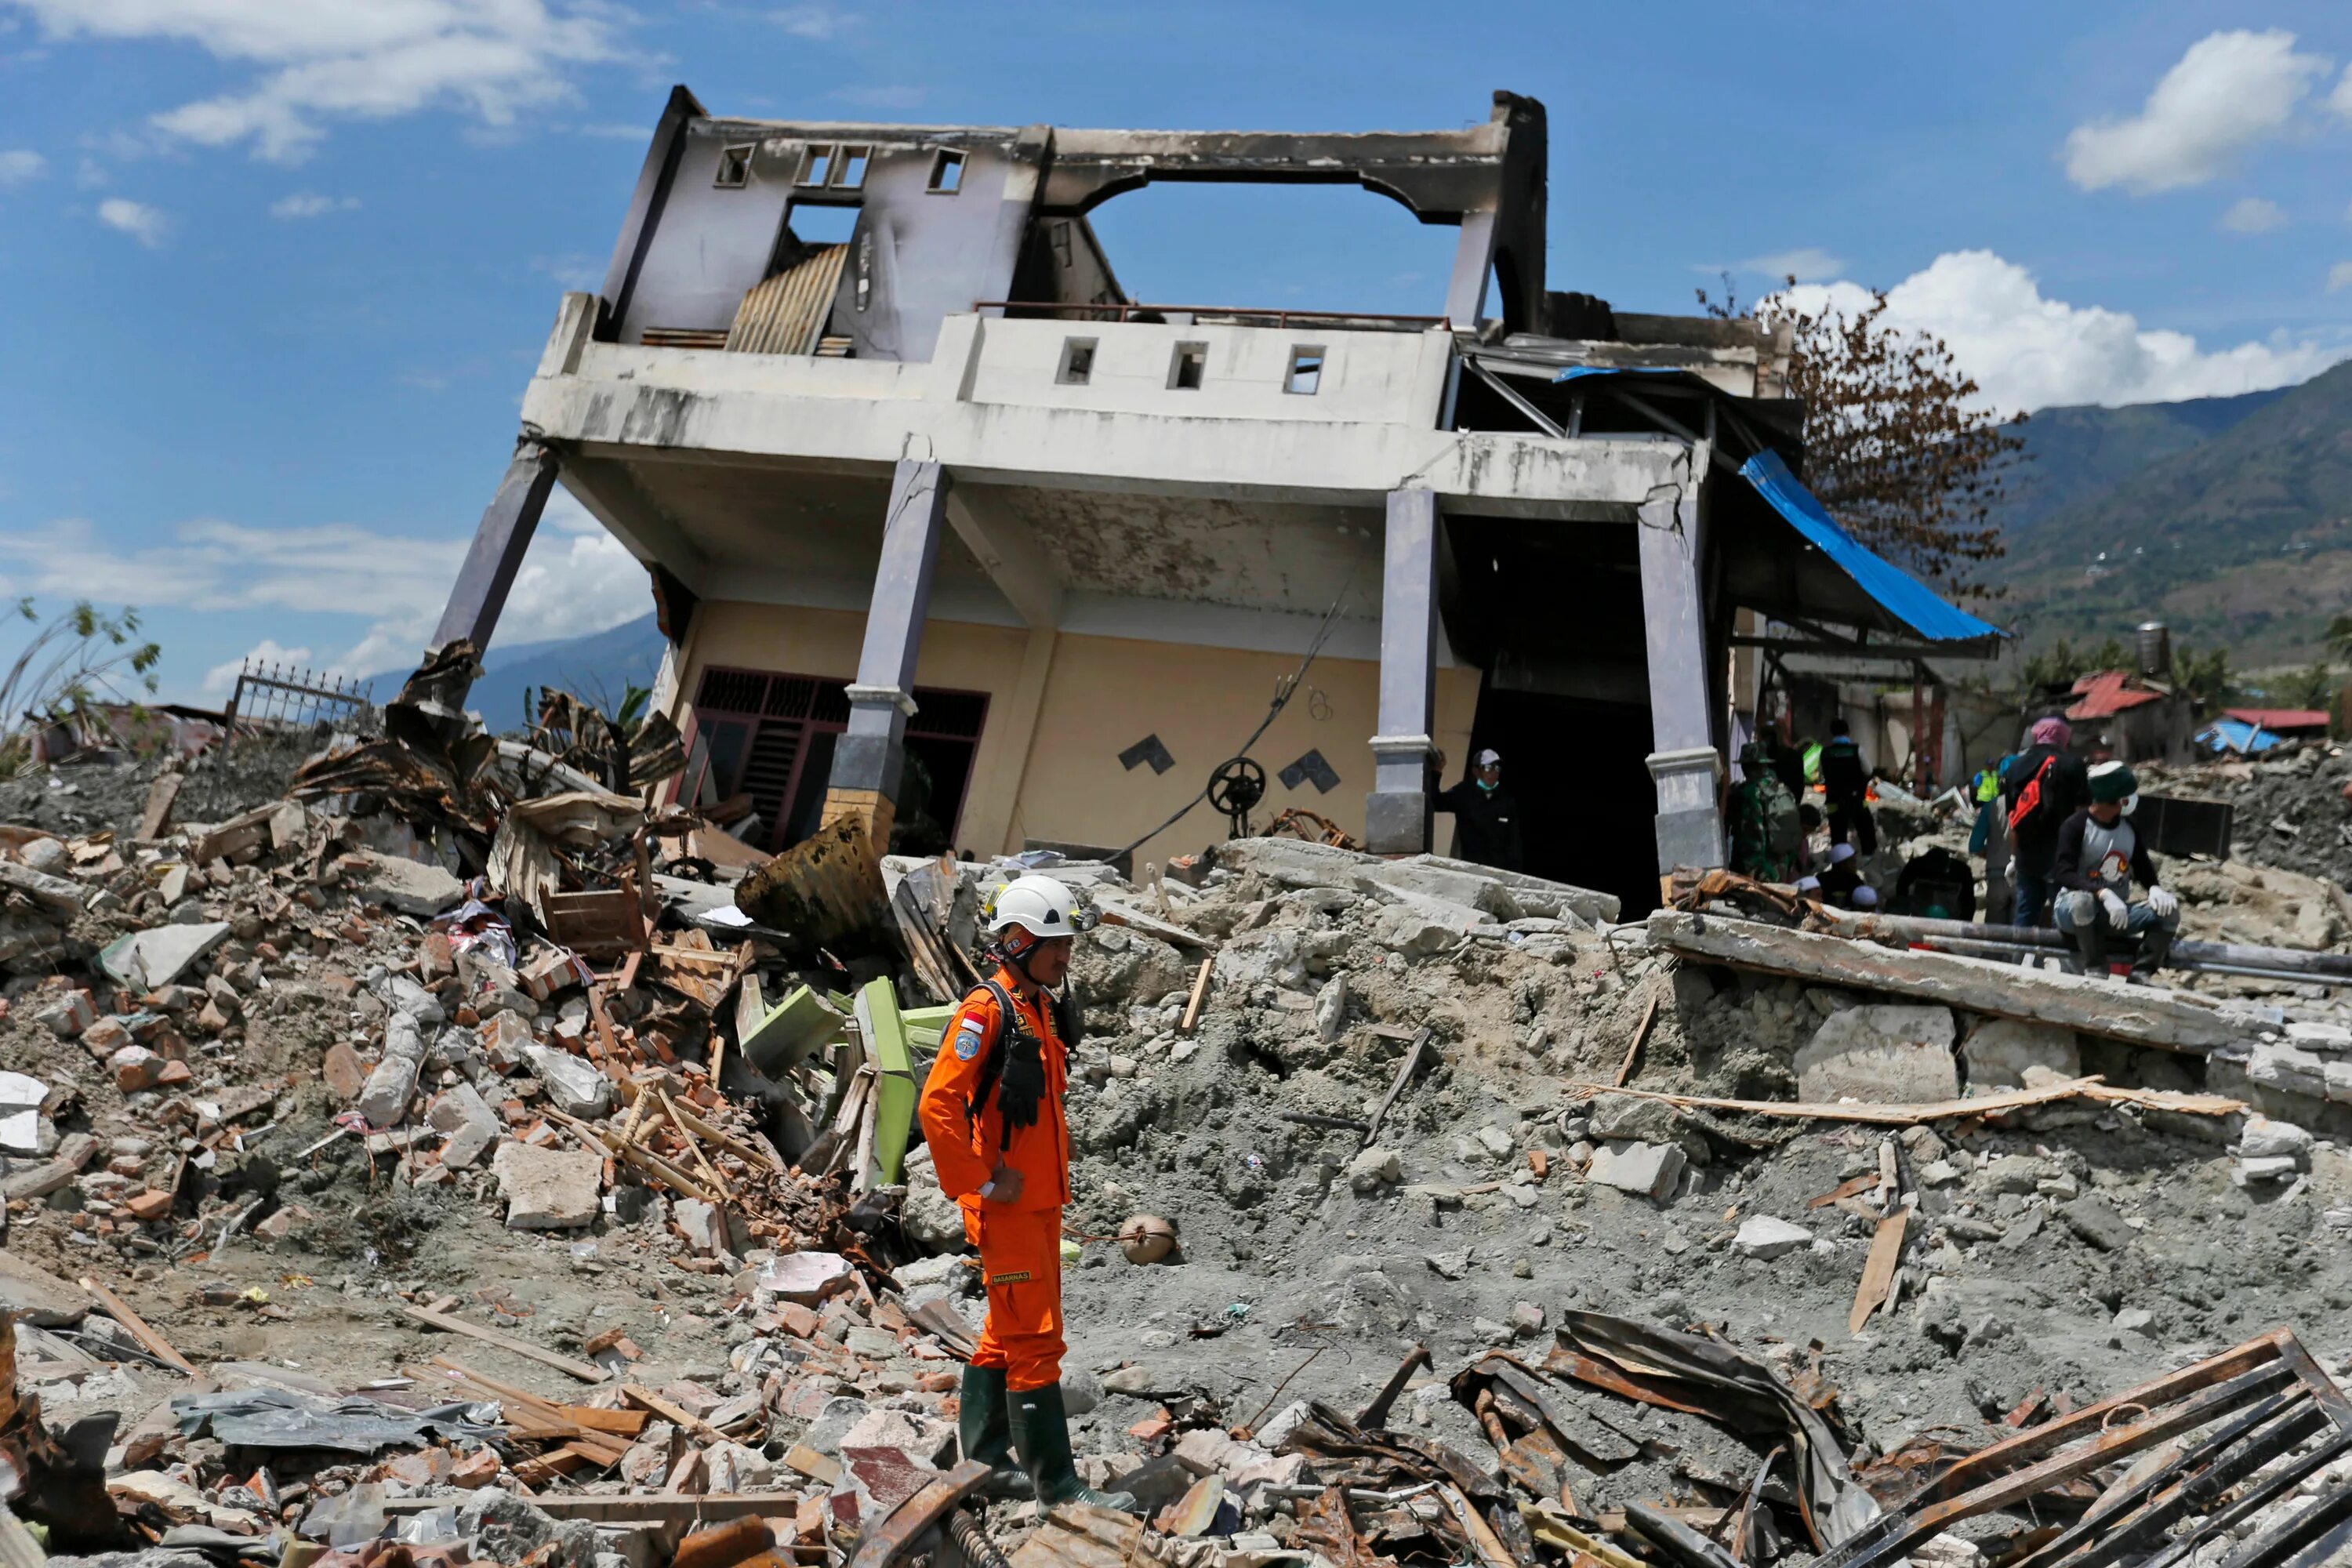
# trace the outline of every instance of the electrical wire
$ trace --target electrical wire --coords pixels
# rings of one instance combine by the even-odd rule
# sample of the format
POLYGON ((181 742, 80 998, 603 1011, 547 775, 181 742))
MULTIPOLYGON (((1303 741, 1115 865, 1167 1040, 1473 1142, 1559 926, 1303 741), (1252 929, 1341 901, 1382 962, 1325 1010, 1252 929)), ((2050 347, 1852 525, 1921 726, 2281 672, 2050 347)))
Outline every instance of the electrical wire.
MULTIPOLYGON (((1352 572, 1327 611, 1297 670, 1277 685, 1276 693, 1265 717, 1231 757, 1245 756, 1300 689, 1305 676, 1324 647, 1352 587, 1352 572)), ((1174 826, 1206 799, 1216 777, 1214 770, 1197 794, 1166 819, 1116 853, 1118 858, 1129 855, 1144 843, 1174 826)))

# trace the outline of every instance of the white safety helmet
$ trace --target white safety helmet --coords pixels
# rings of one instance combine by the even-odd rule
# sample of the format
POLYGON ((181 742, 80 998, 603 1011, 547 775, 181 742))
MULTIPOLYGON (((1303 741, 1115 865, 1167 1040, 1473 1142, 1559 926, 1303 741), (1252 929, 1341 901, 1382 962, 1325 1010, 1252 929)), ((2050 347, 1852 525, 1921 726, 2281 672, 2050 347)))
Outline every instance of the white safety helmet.
POLYGON ((1021 876, 999 889, 982 912, 986 930, 992 936, 1016 927, 1039 939, 1075 936, 1089 925, 1070 888, 1053 877, 1032 873, 1021 876))

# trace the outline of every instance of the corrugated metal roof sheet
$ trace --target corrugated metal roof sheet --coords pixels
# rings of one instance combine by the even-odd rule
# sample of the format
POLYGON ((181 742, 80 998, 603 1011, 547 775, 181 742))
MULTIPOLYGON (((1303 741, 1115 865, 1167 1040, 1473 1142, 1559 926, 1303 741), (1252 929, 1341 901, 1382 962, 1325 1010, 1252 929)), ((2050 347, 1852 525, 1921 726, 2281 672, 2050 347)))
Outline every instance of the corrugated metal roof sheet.
POLYGON ((2326 730, 2329 721, 2329 715, 2325 710, 2235 707, 2224 710, 2228 717, 2252 725, 2277 731, 2288 731, 2301 730, 2326 730))
POLYGON ((848 247, 845 244, 822 247, 783 272, 772 276, 748 291, 740 303, 724 347, 738 353, 805 354, 814 353, 836 292, 848 247))
POLYGON ((2081 678, 2074 685, 2073 693, 2082 700, 2065 710, 2069 720, 2085 720, 2110 717, 2132 708, 2160 700, 2164 693, 2130 685, 2135 678, 2127 671, 2109 670, 2081 678))

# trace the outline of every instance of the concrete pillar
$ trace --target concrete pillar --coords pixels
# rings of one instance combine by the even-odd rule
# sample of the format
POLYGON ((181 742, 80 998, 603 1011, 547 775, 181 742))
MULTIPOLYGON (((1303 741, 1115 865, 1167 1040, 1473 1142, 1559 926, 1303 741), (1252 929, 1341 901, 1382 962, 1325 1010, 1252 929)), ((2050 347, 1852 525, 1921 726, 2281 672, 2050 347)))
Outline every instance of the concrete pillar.
POLYGON ((1430 820, 1429 765, 1432 754, 1435 646, 1437 516, 1433 491, 1401 489, 1387 495, 1377 733, 1370 740, 1376 761, 1375 785, 1366 803, 1367 847, 1376 854, 1414 854, 1429 849, 1430 820))
POLYGON ((821 825, 853 816, 866 823, 877 851, 887 849, 901 774, 906 720, 916 711, 911 689, 927 611, 928 598, 946 509, 947 484, 941 465, 935 461, 901 460, 894 472, 880 558, 867 615, 856 679, 846 690, 852 711, 847 729, 836 743, 821 825))
POLYGON ((427 650, 436 650, 459 637, 470 638, 478 656, 486 650, 557 477, 556 456, 539 443, 528 438, 520 441, 509 467, 482 518, 427 650))
POLYGON ((1656 786, 1656 851, 1662 882, 1678 866, 1710 868, 1727 863, 1717 788, 1723 763, 1713 740, 1705 617, 1700 574, 1702 533, 1699 495, 1708 459, 1702 449, 1693 459, 1691 479, 1654 497, 1639 510, 1639 553, 1654 750, 1645 758, 1656 786))

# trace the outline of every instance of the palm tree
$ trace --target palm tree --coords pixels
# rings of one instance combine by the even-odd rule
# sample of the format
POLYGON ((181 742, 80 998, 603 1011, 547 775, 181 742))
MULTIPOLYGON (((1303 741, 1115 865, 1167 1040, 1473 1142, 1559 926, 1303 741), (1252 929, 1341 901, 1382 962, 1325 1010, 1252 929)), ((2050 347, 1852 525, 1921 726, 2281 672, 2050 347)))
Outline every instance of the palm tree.
POLYGON ((2352 613, 2336 615, 2329 623, 2324 634, 2326 647, 2335 662, 2352 664, 2352 613))

